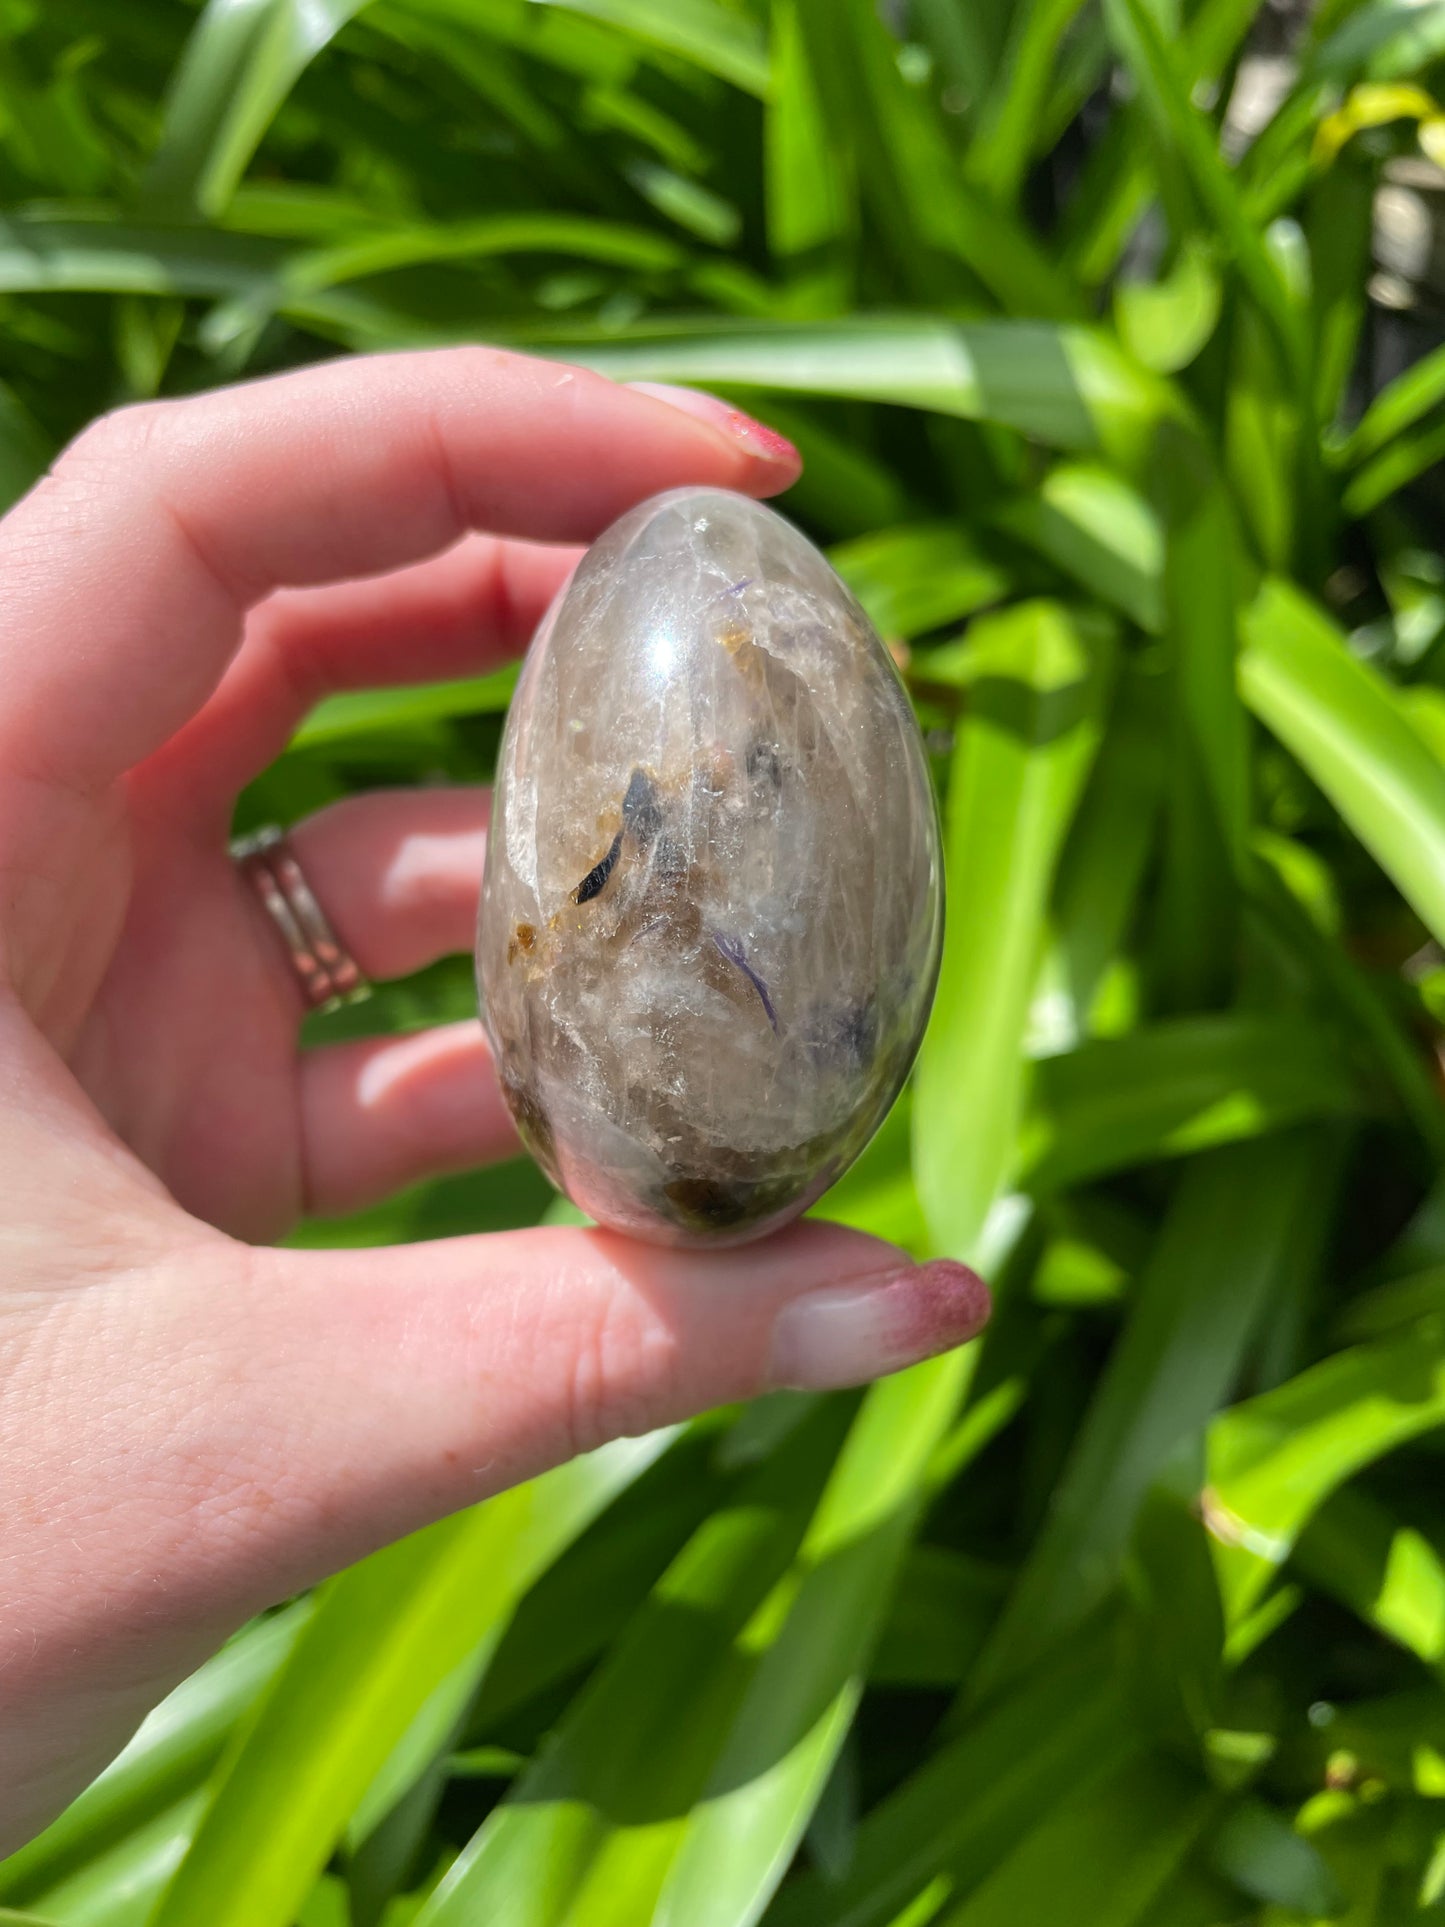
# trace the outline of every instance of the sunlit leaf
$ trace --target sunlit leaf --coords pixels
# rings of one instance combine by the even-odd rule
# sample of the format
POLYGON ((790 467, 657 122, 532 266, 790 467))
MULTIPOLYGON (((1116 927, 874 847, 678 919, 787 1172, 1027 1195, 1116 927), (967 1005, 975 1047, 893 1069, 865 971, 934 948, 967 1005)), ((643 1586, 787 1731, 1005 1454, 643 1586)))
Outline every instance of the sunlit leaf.
POLYGON ((880 1382, 868 1395, 802 1545, 796 1594, 739 1702, 735 1719, 690 1820, 659 1901, 657 1927, 741 1927, 760 1918, 819 1799, 854 1713, 897 1567, 916 1523, 930 1459, 946 1432, 974 1361, 962 1351, 880 1382))
POLYGON ((961 1257, 975 1251, 990 1207, 1011 1166, 1013 1140, 1025 1091, 1020 1051, 1032 984, 1044 944, 1046 910, 1055 864, 1099 739, 1109 671, 1108 636, 1086 634, 1058 604, 1027 603, 977 622, 970 638, 975 667, 969 715, 957 739, 947 807, 949 915, 938 996, 920 1058, 914 1113, 914 1161, 920 1195, 937 1247, 961 1257))
POLYGON ((430 1694, 465 1656, 493 1639, 523 1591, 599 1508, 658 1452, 664 1440, 657 1436, 608 1448, 379 1553, 333 1583, 250 1728, 240 1736, 224 1762, 200 1830, 156 1912, 156 1927, 180 1927, 201 1912, 210 1922, 283 1927, 324 1864, 350 1815, 430 1694))
POLYGON ((1055 1188, 1142 1162, 1192 1153, 1306 1119, 1350 1115, 1368 1108, 1327 1032, 1294 1014, 1239 1014, 1172 1020, 1113 1039, 1098 1039, 1042 1061, 1033 1068, 1031 1108, 1020 1139, 1020 1171, 1032 1188, 1055 1188))
POLYGON ((721 329, 715 324, 637 326, 623 343, 560 333, 552 338, 557 351, 618 378, 735 383, 754 387, 895 403, 1013 427, 1056 447, 1107 451, 1129 461, 1142 454, 1159 415, 1170 407, 1166 393, 1120 354, 1105 335, 1084 328, 1024 322, 944 322, 926 317, 863 316, 829 325, 813 323, 786 328, 760 324, 721 329))
POLYGON ((345 23, 365 6, 367 0, 211 0, 193 31, 169 92, 163 136, 142 184, 141 201, 148 209, 169 214, 218 213, 224 206, 276 112, 305 67, 345 23))
POLYGON ((1115 315, 1122 341, 1142 364, 1164 373, 1174 373, 1194 360, 1214 331, 1220 311, 1222 294, 1219 276, 1208 250, 1197 237, 1190 237, 1169 275, 1159 280, 1122 281, 1115 291, 1115 315))
POLYGON ((1240 666, 1241 685, 1252 709, 1297 757, 1430 928, 1445 937, 1445 768, 1423 741, 1382 678, 1350 653, 1330 620, 1301 594, 1278 581, 1267 582, 1244 618, 1245 647, 1240 666))
POLYGON ((834 548, 830 558, 885 637, 912 637, 944 626, 1000 599, 1010 586, 1007 572, 978 541, 957 525, 941 524, 884 529, 834 548))
POLYGON ((234 1727, 270 1683, 293 1648, 314 1608, 306 1599, 253 1624, 160 1704, 109 1768, 40 1836, 0 1865, 0 1900, 25 1902, 67 1881, 114 1845, 164 1814, 210 1771, 234 1727))
POLYGON ((1212 1426, 1209 1439, 1206 1514, 1216 1541, 1222 1587, 1232 1613, 1239 1614, 1254 1599, 1289 1552, 1307 1520, 1324 1499, 1355 1472, 1445 1419, 1445 1319, 1430 1316, 1397 1335, 1335 1354, 1290 1381, 1223 1414, 1212 1426))
POLYGON ((557 6, 624 28, 631 34, 680 56, 754 94, 765 94, 768 83, 767 53, 757 28, 745 12, 712 0, 536 0, 537 4, 557 6))

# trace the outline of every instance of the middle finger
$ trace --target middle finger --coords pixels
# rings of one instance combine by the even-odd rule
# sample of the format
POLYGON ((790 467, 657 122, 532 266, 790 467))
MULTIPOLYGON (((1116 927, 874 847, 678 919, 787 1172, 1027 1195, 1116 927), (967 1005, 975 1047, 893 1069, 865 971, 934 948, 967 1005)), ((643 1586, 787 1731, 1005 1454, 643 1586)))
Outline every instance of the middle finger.
POLYGON ((454 679, 486 673, 522 652, 556 592, 574 568, 581 549, 468 535, 439 557, 380 577, 278 593, 251 612, 241 648, 204 707, 149 761, 148 774, 204 810, 228 812, 234 795, 281 753, 305 716, 324 696, 343 691, 454 679))

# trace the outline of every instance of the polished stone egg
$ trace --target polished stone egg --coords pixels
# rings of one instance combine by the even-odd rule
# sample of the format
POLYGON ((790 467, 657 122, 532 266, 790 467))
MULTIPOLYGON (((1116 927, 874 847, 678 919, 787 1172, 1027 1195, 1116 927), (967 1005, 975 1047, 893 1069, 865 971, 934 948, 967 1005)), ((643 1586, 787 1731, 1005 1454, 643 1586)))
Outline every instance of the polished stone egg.
POLYGON ((806 1210, 861 1151, 899 1091, 923 1031, 937 977, 943 910, 938 814, 919 730, 893 664, 859 605, 821 553, 774 510, 725 491, 689 487, 655 497, 622 516, 589 550, 533 641, 506 722, 488 843, 477 954, 484 1015, 504 1092, 524 1142, 553 1181, 598 1222, 656 1242, 720 1245, 759 1236, 806 1210))

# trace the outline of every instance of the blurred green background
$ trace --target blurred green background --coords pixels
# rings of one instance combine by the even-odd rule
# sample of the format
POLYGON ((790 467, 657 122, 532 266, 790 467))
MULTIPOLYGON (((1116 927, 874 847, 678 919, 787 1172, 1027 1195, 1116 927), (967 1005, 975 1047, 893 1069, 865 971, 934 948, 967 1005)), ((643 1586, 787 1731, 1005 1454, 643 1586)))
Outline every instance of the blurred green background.
MULTIPOLYGON (((581 1461, 393 1548, 250 1627, 157 1713, 115 1768, 0 1873, 0 1910, 64 1927, 924 1927, 1207 1927, 1424 1921, 1445 1907, 1445 1107, 1445 558, 1442 553, 1445 4, 1363 0, 372 0, 0 0, 0 497, 12 499, 95 412, 337 352, 480 338, 730 394, 799 441, 808 472, 783 506, 826 546, 904 662, 944 793, 951 912, 940 999, 911 1091, 823 1212, 986 1269, 1000 1309, 982 1342, 861 1394, 777 1397, 581 1461)), ((289 819, 358 786, 489 776, 510 681, 504 677, 331 700, 243 804, 243 820, 289 819)), ((517 1165, 432 1186, 305 1239, 366 1242, 529 1221, 560 1206, 517 1165)), ((404 1029, 475 1008, 461 959, 322 1025, 404 1029)))

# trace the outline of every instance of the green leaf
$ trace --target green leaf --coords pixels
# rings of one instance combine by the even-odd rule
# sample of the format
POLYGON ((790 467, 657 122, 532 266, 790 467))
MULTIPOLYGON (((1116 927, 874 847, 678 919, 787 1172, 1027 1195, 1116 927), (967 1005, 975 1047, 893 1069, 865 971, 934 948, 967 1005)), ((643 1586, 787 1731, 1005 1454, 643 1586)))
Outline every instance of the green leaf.
POLYGON ((1308 1521, 1292 1555, 1292 1567, 1370 1624, 1439 1670, 1445 1662, 1445 1565, 1438 1549, 1423 1533, 1396 1520, 1385 1507, 1352 1485, 1337 1490, 1308 1521))
POLYGON ((1309 1267, 1318 1254, 1324 1221, 1318 1195, 1332 1168, 1328 1150, 1310 1135, 1276 1137, 1261 1145, 1223 1149, 1189 1164, 1138 1287, 1123 1335, 1117 1343, 1051 1498, 1050 1510, 978 1669, 975 1691, 992 1690, 1030 1665, 1089 1614, 1117 1581, 1140 1504, 1176 1448, 1199 1433, 1227 1397, 1253 1331, 1292 1271, 1309 1267))
POLYGON ((1006 569, 987 555, 969 531, 955 524, 917 524, 895 529, 883 529, 832 548, 829 558, 863 605, 873 623, 884 637, 913 637, 942 627, 1002 598, 1010 585, 1006 569))
POLYGON ((969 171, 999 201, 1006 204, 1016 200, 1039 134, 1039 123, 1046 105, 1060 42, 1085 0, 1030 0, 1014 9, 1009 40, 1001 59, 1001 83, 992 89, 982 105, 977 131, 968 156, 969 171))
POLYGON ((1420 358, 1394 379, 1373 400, 1354 430, 1333 451, 1342 466, 1357 466, 1367 458, 1375 455, 1445 401, 1445 345, 1420 358))
POLYGON ((516 338, 520 343, 554 351, 617 378, 725 384, 889 402, 1007 426, 1059 448, 1105 452, 1127 465, 1146 461, 1155 425, 1175 407, 1163 384, 1126 360, 1105 334, 1082 327, 1021 321, 950 322, 927 316, 860 315, 832 323, 636 324, 622 341, 559 331, 516 338))
POLYGON ((459 1927, 472 1920, 506 1915, 518 1927, 535 1923, 623 1923, 651 1918, 668 1867, 759 1658, 740 1636, 794 1558, 839 1443, 839 1414, 833 1410, 808 1421, 735 1495, 706 1518, 672 1563, 582 1695, 571 1705, 539 1758, 519 1779, 448 1872, 419 1917, 418 1927, 459 1927))
POLYGON ((897 1584, 870 1666, 870 1682, 879 1686, 955 1686, 962 1681, 980 1648, 988 1624, 998 1609, 1008 1578, 1003 1568, 936 1545, 912 1546, 902 1563, 897 1584))
POLYGON ((276 113, 305 67, 367 0, 210 0, 192 32, 168 94, 162 138, 141 185, 140 200, 147 211, 183 216, 198 212, 213 216, 223 210, 276 113))
MULTIPOLYGON (((719 1441, 709 1423, 694 1424, 656 1465, 624 1492, 530 1589, 502 1636, 469 1719, 468 1737, 481 1740, 510 1727, 523 1709, 587 1668, 621 1633, 681 1548, 710 1514, 727 1503, 731 1494, 720 1478, 722 1455, 737 1446, 739 1425, 762 1417, 763 1405, 753 1404, 719 1441)), ((769 1440, 758 1450, 757 1462, 767 1458, 776 1441, 769 1440)))
POLYGON ((1445 768, 1421 738, 1388 685, 1372 668, 1351 655, 1340 632, 1305 596, 1282 581, 1270 580, 1244 614, 1240 681, 1248 705, 1301 763, 1435 935, 1445 940, 1445 768))
POLYGON ((1314 1917, 1342 1913, 1345 1899, 1320 1852, 1290 1826, 1285 1817, 1261 1801, 1247 1801, 1234 1810, 1215 1837, 1210 1854, 1211 1866, 1252 1896, 1314 1917))
MULTIPOLYGON (((1160 183, 1157 149, 1145 138, 1144 113, 1137 111, 1116 117, 1091 155, 1086 174, 1068 208, 1068 258, 1087 285, 1096 286, 1109 278, 1160 183)), ((1207 0, 1178 21, 1176 86, 1184 83, 1192 98, 1206 94, 1225 76, 1257 13, 1257 0, 1207 0)), ((1162 101, 1155 101, 1155 125, 1165 120, 1162 101)), ((1172 14, 1159 7, 1160 20, 1170 22, 1172 14)), ((1118 18, 1111 22, 1111 31, 1117 30, 1118 18)), ((1210 239, 1207 224, 1202 238, 1210 239)))
POLYGON ((1247 206, 1261 227, 1299 195, 1312 170, 1312 139, 1318 119, 1357 81, 1389 82, 1413 78, 1445 52, 1445 13, 1436 0, 1371 0, 1352 8, 1344 21, 1320 19, 1334 29, 1317 45, 1304 51, 1297 81, 1241 164, 1250 181, 1247 206))
POLYGON ((1221 309, 1222 287, 1212 251, 1199 236, 1187 237, 1170 272, 1157 282, 1122 280, 1114 291, 1114 318, 1123 344, 1143 366, 1170 375, 1192 363, 1215 331, 1221 309))
POLYGON ((1053 1664, 1043 1666, 982 1711, 862 1819, 850 1871, 837 1883, 813 1875, 787 1887, 767 1915, 767 1927, 889 1927, 926 1893, 934 1904, 911 1918, 929 1921, 944 1898, 970 1892, 1020 1845, 1052 1807, 1119 1767, 1141 1744, 1127 1717, 1106 1641, 1094 1633, 1053 1664))
POLYGON ((253 1623, 156 1707, 115 1762, 44 1832, 0 1865, 0 1900, 26 1903, 73 1875, 112 1846, 168 1810, 209 1773, 236 1722, 267 1687, 295 1645, 314 1608, 309 1598, 253 1623))
POLYGON ((927 87, 909 83, 890 27, 869 0, 800 0, 799 13, 807 53, 834 138, 848 141, 861 195, 868 201, 906 280, 918 294, 935 299, 981 284, 1008 311, 1059 318, 1081 312, 1076 295, 1027 228, 1007 214, 987 192, 974 187, 954 163, 935 103, 927 87), (974 281, 962 284, 949 261, 963 263, 974 281))
POLYGON ((1034 491, 1005 505, 993 518, 1000 528, 1032 547, 1112 607, 1148 631, 1159 631, 1163 618, 1164 541, 1158 518, 1145 500, 1115 473, 1093 465, 1062 463, 1053 468, 1034 491))
POLYGON ((865 1399, 800 1551, 798 1588, 738 1707, 731 1731, 688 1823, 654 1917, 658 1927, 740 1927, 757 1921, 783 1875, 826 1782, 855 1711, 892 1584, 917 1520, 931 1458, 949 1428, 976 1356, 966 1348, 876 1384, 865 1399))
POLYGON ((1416 478, 1434 467, 1445 455, 1445 421, 1432 420, 1414 432, 1406 431, 1392 441, 1376 456, 1362 465, 1345 487, 1341 504, 1349 516, 1364 517, 1416 478))
POLYGON ((1336 1334, 1347 1341, 1384 1335, 1431 1313, 1445 1311, 1445 1266, 1438 1266, 1392 1278, 1346 1303, 1335 1325, 1336 1334))
POLYGON ((1018 1167, 1022 1182, 1037 1191, 1052 1190, 1152 1160, 1181 1156, 1302 1121, 1362 1113, 1367 1106, 1329 1032, 1298 1013, 1238 1013, 1157 1023, 1120 1038, 1088 1041, 1072 1051, 1042 1060, 1034 1067, 1030 1111, 1021 1135, 1018 1167))
POLYGON ((802 312, 830 312, 842 306, 849 268, 843 254, 857 231, 856 182, 836 144, 820 98, 799 15, 799 0, 776 0, 771 9, 772 67, 765 134, 766 206, 769 249, 803 284, 801 299, 795 290, 794 302, 802 312))
POLYGON ((1165 532, 1164 602, 1170 701, 1167 725, 1168 777, 1164 854, 1152 963, 1158 1001, 1168 1011, 1215 1007, 1227 1000, 1236 966, 1240 877, 1247 861, 1248 777, 1246 722, 1236 677, 1236 615, 1242 556, 1238 527, 1210 449, 1196 433, 1165 421, 1156 442, 1149 486, 1165 532))
POLYGON ((642 41, 680 56, 694 65, 762 98, 768 92, 769 74, 767 51, 758 28, 745 12, 707 0, 534 0, 534 4, 560 7, 615 26, 642 41))
POLYGON ((1138 896, 1156 834, 1164 780, 1160 676, 1129 661, 1122 669, 1110 719, 1105 751, 1096 762, 1061 858, 1050 916, 1050 945, 1031 1012, 1031 1028, 1046 1040, 1039 1052, 1076 1048, 1095 1028, 1100 994, 1110 968, 1119 959, 1138 908, 1138 896))
POLYGON ((47 468, 53 452, 43 432, 11 388, 0 380, 0 514, 7 509, 37 481, 47 468))
POLYGON ((1233 265, 1273 332, 1287 381, 1306 365, 1306 344, 1302 324, 1273 259, 1245 210, 1237 182, 1217 151, 1210 122, 1192 105, 1182 62, 1163 34, 1158 19, 1145 0, 1105 0, 1105 15, 1115 42, 1139 86, 1142 101, 1168 154, 1177 162, 1197 196, 1207 226, 1222 237, 1233 265))
POLYGON ((1306 207, 1306 233, 1313 285, 1310 306, 1317 341, 1314 410, 1316 421, 1327 426, 1334 422, 1345 396, 1357 361, 1360 337, 1368 310, 1366 291, 1370 270, 1376 174, 1373 167, 1341 156, 1314 188, 1306 207))
POLYGON ((61 1927, 148 1927, 159 1897, 193 1841, 205 1808, 206 1794, 203 1785, 102 1847, 95 1857, 78 1862, 36 1893, 32 1904, 61 1927))
POLYGON ((255 237, 196 228, 131 225, 108 217, 69 220, 44 212, 20 210, 0 217, 0 292, 106 292, 163 295, 249 295, 262 287, 285 252, 274 243, 255 237))
POLYGON ((1219 1801, 1199 1780, 1163 1757, 1129 1760, 1114 1773, 1088 1783, 1079 1794, 1050 1811, 1008 1859, 959 1906, 947 1909, 938 1917, 939 1927, 1018 1927, 1054 1917, 1060 1894, 1068 1894, 1068 1927, 1150 1927, 1153 1903, 1213 1817, 1219 1801))
POLYGON ((410 225, 289 253, 271 281, 258 284, 243 298, 226 304, 207 319, 200 332, 201 343, 214 353, 277 312, 304 313, 330 290, 371 277, 447 263, 467 264, 516 255, 560 255, 648 274, 678 270, 688 258, 676 241, 647 229, 565 215, 504 214, 443 225, 410 225))
POLYGON ((1245 310, 1236 317, 1230 340, 1230 373, 1225 414, 1225 460, 1231 483, 1254 547, 1268 568, 1279 570, 1288 567, 1295 545, 1295 519, 1300 510, 1297 470, 1301 419, 1299 407, 1281 377, 1277 348, 1255 312, 1245 310))
POLYGON ((663 1448, 664 1436, 608 1447, 388 1548, 333 1582, 255 1721, 229 1753, 198 1834, 155 1914, 154 1927, 183 1927, 203 1916, 212 1927, 286 1927, 371 1783, 432 1692, 466 1655, 494 1638, 521 1594, 588 1520, 663 1448))
POLYGON ((1282 1385, 1223 1414, 1209 1430, 1206 1516, 1214 1537, 1222 1590, 1232 1618, 1241 1617, 1288 1555, 1311 1513, 1344 1481, 1391 1450, 1445 1420, 1445 1319, 1430 1316, 1398 1335, 1335 1354, 1282 1385))
MULTIPOLYGON (((1373 1060, 1372 1080, 1377 1073, 1381 1087, 1389 1087, 1432 1159, 1445 1158, 1445 1115, 1428 1065, 1409 1026, 1408 1011, 1391 994, 1388 980, 1372 979, 1357 968, 1332 931, 1321 931, 1311 910, 1282 886, 1272 887, 1268 874, 1261 874, 1262 887, 1250 896, 1251 919, 1258 918, 1269 932, 1269 940, 1284 945, 1291 967, 1318 995, 1321 1010, 1338 1017, 1352 1035, 1338 1042, 1362 1063, 1373 1060)), ((1333 889, 1331 872, 1311 876, 1313 887, 1323 880, 1333 889)), ((1302 844, 1294 843, 1290 851, 1297 868, 1302 844)))
POLYGON ((990 1208, 1012 1164, 1012 1145, 1025 1093, 1020 1048, 1045 934, 1045 919, 1055 865, 1100 736, 1111 660, 1106 636, 1087 632, 1058 604, 1034 601, 979 620, 970 634, 974 671, 969 712, 958 735, 947 805, 947 875, 949 910, 939 990, 918 1065, 914 1111, 914 1165, 920 1195, 937 1248, 961 1258, 976 1250, 990 1208))
POLYGON ((504 713, 519 673, 516 665, 509 665, 484 676, 403 688, 346 692, 326 699, 307 717, 292 738, 292 749, 328 747, 356 738, 383 734, 413 725, 467 716, 504 713))

